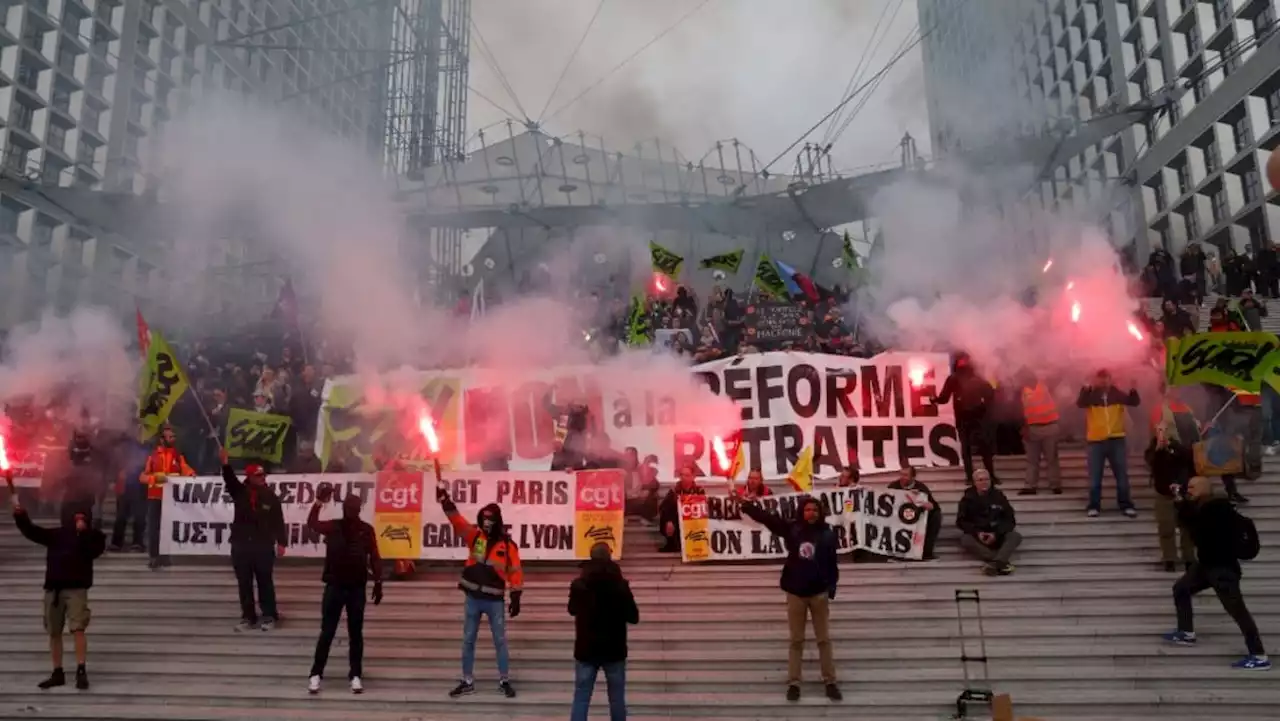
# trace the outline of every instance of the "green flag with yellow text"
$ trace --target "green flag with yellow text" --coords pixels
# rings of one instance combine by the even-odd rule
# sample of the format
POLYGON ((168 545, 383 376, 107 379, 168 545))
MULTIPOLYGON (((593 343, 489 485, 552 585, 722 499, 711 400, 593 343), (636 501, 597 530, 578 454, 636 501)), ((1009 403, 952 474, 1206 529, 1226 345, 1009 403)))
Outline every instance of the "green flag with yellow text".
POLYGON ((147 440, 155 436, 166 422, 175 404, 190 385, 182 366, 168 343, 158 331, 151 330, 146 362, 140 381, 138 404, 138 417, 141 427, 141 440, 147 440))
POLYGON ((783 300, 788 298, 786 286, 772 261, 766 253, 761 255, 754 276, 754 283, 764 293, 776 299, 783 300))
POLYGON ((1166 382, 1171 386, 1210 384, 1251 392, 1260 392, 1264 380, 1275 387, 1274 372, 1280 361, 1280 338, 1273 334, 1260 332, 1207 332, 1166 340, 1166 382))
POLYGON ((731 252, 708 257, 701 260, 699 264, 700 269, 708 270, 722 270, 728 273, 737 273, 741 264, 744 254, 744 250, 740 249, 731 252))
POLYGON ((652 267, 655 271, 660 272, 672 279, 677 279, 684 262, 684 257, 678 255, 660 245, 655 241, 650 241, 651 259, 652 267))
POLYGON ((284 443, 292 422, 290 416, 262 413, 232 407, 229 412, 224 443, 224 447, 231 458, 260 460, 281 463, 284 443))

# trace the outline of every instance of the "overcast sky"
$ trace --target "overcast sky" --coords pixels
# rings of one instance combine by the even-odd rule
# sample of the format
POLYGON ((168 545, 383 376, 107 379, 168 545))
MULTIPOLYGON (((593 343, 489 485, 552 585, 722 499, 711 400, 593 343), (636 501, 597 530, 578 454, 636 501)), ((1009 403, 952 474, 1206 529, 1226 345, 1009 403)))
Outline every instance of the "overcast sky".
MULTIPOLYGON (((685 157, 696 162, 719 140, 737 137, 767 163, 839 102, 864 52, 868 52, 863 81, 879 71, 916 30, 916 0, 602 0, 475 0, 471 41, 469 134, 508 116, 477 94, 481 94, 520 118, 541 119, 548 134, 571 135, 579 130, 603 136, 609 149, 627 151, 639 140, 660 137, 665 148, 673 143, 685 157), (696 8, 681 24, 581 98, 562 108, 622 61, 696 8), (571 63, 567 61, 590 22, 591 30, 571 63), (549 96, 564 68, 568 68, 546 111, 549 96)), ((900 137, 907 131, 917 138, 922 154, 929 150, 920 54, 918 46, 897 63, 834 145, 836 169, 849 170, 897 161, 900 137)), ((790 172, 794 165, 794 151, 773 166, 776 172, 790 172)), ((826 125, 810 136, 815 143, 825 140, 826 125)))

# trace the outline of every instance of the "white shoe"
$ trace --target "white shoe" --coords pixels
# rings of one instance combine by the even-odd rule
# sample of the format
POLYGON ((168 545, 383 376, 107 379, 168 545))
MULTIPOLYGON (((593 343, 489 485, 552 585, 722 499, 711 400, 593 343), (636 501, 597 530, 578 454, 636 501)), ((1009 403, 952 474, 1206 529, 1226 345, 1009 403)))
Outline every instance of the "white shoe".
POLYGON ((311 694, 318 694, 321 688, 321 676, 317 675, 309 676, 308 687, 308 692, 311 694))
POLYGON ((1276 456, 1278 448, 1275 444, 1264 447, 1264 455, 1269 456, 1276 456))
POLYGON ((353 694, 359 694, 363 693, 364 688, 360 677, 357 676, 350 679, 350 687, 353 694))

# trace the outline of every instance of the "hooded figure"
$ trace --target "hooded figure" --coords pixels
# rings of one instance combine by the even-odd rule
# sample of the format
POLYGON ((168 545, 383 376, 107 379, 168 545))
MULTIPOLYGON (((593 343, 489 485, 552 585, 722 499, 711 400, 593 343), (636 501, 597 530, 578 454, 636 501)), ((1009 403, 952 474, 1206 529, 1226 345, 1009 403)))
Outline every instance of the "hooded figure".
POLYGON ((313 694, 318 693, 332 643, 343 612, 347 613, 347 621, 350 668, 348 677, 352 693, 362 693, 363 627, 367 583, 372 577, 373 587, 370 597, 375 606, 382 601, 381 561, 374 527, 361 519, 362 502, 358 496, 348 495, 342 501, 342 519, 319 520, 319 513, 332 497, 333 487, 325 483, 319 487, 307 521, 307 526, 325 538, 326 552, 322 579, 325 584, 322 600, 322 623, 309 678, 308 691, 313 694))
POLYGON ((811 618, 818 646, 821 671, 827 697, 832 700, 842 700, 842 695, 837 685, 834 660, 829 630, 829 602, 835 598, 839 577, 837 561, 838 542, 835 532, 825 521, 823 507, 817 498, 805 494, 797 503, 797 519, 787 520, 777 513, 766 510, 757 502, 744 503, 741 507, 743 513, 766 528, 784 543, 787 553, 779 584, 786 595, 790 642, 789 651, 787 699, 793 701, 799 700, 806 619, 811 618))
POLYGON ((90 618, 88 591, 93 586, 93 563, 105 551, 106 539, 103 533, 92 528, 92 504, 68 503, 62 505, 61 524, 56 530, 36 525, 15 498, 13 510, 16 525, 24 537, 47 548, 44 585, 43 614, 45 629, 49 635, 53 670, 52 675, 38 686, 43 689, 66 685, 62 663, 62 635, 65 627, 75 636, 76 669, 76 687, 81 690, 89 689, 86 667, 87 648, 85 634, 90 618))
POLYGON ((989 412, 994 403, 995 391, 992 384, 975 372, 969 354, 961 352, 955 356, 953 373, 947 378, 934 400, 938 406, 952 401, 956 419, 956 426, 961 446, 961 455, 967 481, 971 486, 973 482, 973 445, 978 444, 983 465, 992 479, 996 479, 993 461, 993 454, 995 442, 994 431, 989 418, 989 412))
POLYGON ((236 628, 240 632, 259 628, 264 631, 273 631, 278 615, 273 575, 275 558, 284 555, 288 542, 288 528, 284 521, 282 505, 273 488, 267 484, 265 468, 253 462, 245 466, 245 480, 241 481, 229 464, 225 448, 220 451, 224 486, 234 505, 234 512, 230 536, 230 555, 238 585, 241 619, 236 628), (255 582, 262 612, 260 625, 254 601, 255 582))
POLYGON ((573 401, 563 406, 554 404, 549 394, 544 400, 545 410, 550 414, 554 422, 557 439, 557 445, 551 464, 551 470, 567 470, 581 468, 586 465, 591 446, 588 436, 589 432, 589 409, 584 403, 573 401))
POLYGON ((625 693, 625 663, 627 656, 627 626, 639 622, 639 613, 633 594, 617 563, 610 558, 610 547, 604 543, 597 543, 591 548, 590 559, 582 564, 582 574, 570 584, 568 611, 575 621, 574 657, 576 662, 574 693, 570 721, 586 721, 598 672, 603 668, 607 684, 611 719, 626 718, 625 693))
POLYGON ((463 541, 468 550, 459 588, 465 592, 462 669, 462 679, 449 695, 454 698, 475 693, 473 673, 476 641, 481 617, 487 617, 493 638, 499 674, 499 690, 509 699, 517 694, 509 681, 509 654, 505 632, 506 616, 504 601, 510 589, 510 617, 519 616, 523 582, 523 572, 517 546, 507 533, 499 505, 493 502, 481 508, 473 525, 462 516, 444 488, 437 488, 437 499, 456 533, 463 541))

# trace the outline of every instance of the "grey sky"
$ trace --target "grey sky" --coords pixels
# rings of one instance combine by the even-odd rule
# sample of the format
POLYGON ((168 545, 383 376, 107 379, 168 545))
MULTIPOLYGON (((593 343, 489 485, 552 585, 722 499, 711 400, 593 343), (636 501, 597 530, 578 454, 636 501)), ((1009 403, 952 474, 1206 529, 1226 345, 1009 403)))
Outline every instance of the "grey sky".
MULTIPOLYGON (((916 0, 710 0, 675 29, 568 108, 555 111, 704 0, 606 0, 545 114, 542 107, 598 6, 598 0, 476 0, 473 5, 471 84, 479 92, 521 117, 543 118, 548 133, 561 136, 580 131, 603 136, 611 149, 627 151, 638 140, 660 137, 665 146, 673 142, 683 156, 696 162, 718 140, 738 137, 767 162, 837 104, 865 48, 880 42, 867 63, 864 80, 880 69, 916 28, 916 0), (523 109, 522 113, 493 68, 500 68, 523 109), (872 31, 887 8, 879 34, 872 31), (497 62, 485 60, 486 48, 497 62)), ((899 139, 908 131, 917 138, 922 153, 927 153, 927 128, 920 55, 917 47, 897 64, 832 149, 837 169, 849 170, 898 160, 899 139)), ((470 99, 469 133, 507 117, 473 92, 470 99)), ((794 152, 779 161, 772 170, 788 173, 794 165, 794 152)), ((822 142, 825 126, 810 138, 822 142)))

